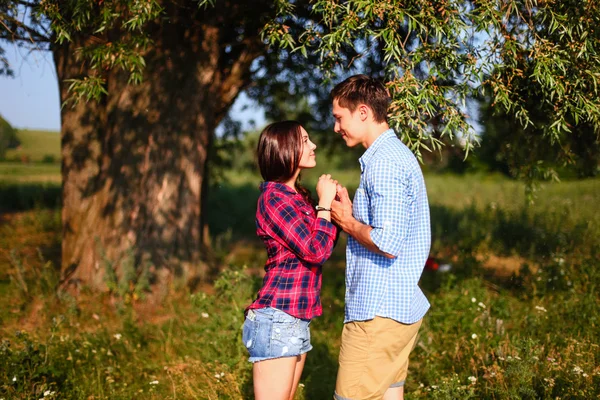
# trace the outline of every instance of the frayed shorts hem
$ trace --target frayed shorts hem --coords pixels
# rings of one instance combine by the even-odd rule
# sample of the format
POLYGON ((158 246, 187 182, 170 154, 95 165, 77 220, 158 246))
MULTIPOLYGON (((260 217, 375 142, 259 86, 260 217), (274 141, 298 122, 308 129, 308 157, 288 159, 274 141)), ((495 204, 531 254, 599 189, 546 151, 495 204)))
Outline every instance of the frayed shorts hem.
POLYGON ((297 354, 292 354, 281 356, 258 357, 249 357, 248 361, 251 363, 254 363, 267 360, 271 360, 275 359, 292 357, 296 357, 300 355, 304 354, 313 349, 312 345, 309 349, 304 350, 297 354))

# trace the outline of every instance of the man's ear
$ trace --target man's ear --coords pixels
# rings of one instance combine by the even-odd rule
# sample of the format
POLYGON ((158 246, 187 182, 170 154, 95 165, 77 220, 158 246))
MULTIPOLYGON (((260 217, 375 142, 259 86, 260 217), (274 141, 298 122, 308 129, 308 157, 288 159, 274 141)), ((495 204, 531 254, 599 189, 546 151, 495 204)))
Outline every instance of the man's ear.
POLYGON ((363 122, 367 120, 372 112, 370 108, 366 105, 365 104, 362 104, 358 105, 357 109, 360 118, 363 122))

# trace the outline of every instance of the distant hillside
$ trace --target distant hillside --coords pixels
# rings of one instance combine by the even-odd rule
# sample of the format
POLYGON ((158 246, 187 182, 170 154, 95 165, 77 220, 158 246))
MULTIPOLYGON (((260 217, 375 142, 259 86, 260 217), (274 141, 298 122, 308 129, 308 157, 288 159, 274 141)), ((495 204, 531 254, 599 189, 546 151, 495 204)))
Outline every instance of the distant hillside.
POLYGON ((60 163, 60 133, 52 131, 26 130, 17 130, 16 135, 21 144, 15 149, 11 149, 6 152, 5 159, 9 161, 22 161, 37 162, 60 163))
POLYGON ((6 151, 11 148, 16 148, 20 144, 17 138, 16 131, 5 119, 0 116, 0 159, 4 158, 6 151))

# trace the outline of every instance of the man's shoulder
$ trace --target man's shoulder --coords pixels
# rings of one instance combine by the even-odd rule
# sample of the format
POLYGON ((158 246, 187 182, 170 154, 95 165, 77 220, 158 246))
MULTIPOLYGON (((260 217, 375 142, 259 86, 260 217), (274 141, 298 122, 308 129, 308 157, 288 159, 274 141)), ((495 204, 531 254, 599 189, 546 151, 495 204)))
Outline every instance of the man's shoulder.
POLYGON ((409 169, 418 166, 418 162, 413 152, 397 137, 391 137, 381 146, 373 156, 371 162, 375 165, 383 165, 388 164, 395 165, 403 169, 409 169))

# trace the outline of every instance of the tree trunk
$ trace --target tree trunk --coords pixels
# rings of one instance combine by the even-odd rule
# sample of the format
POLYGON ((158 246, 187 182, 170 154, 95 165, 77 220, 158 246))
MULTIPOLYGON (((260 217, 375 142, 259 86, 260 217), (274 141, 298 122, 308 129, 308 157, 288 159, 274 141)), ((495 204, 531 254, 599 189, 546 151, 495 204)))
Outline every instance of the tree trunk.
MULTIPOLYGON (((97 289, 105 288, 106 265, 110 265, 121 276, 122 260, 133 253, 136 267, 149 264, 155 268, 168 268, 177 275, 186 272, 201 276, 206 272, 201 268, 202 244, 201 215, 208 149, 217 124, 248 80, 250 64, 259 53, 260 41, 251 44, 224 68, 219 37, 224 27, 190 21, 178 21, 174 18, 172 23, 156 25, 152 33, 153 47, 145 57, 146 65, 144 80, 140 85, 127 84, 127 75, 119 71, 110 71, 105 75, 108 94, 100 101, 80 101, 76 106, 66 105, 62 108, 62 156, 63 206, 62 276, 65 283, 88 285, 97 289)), ((68 100, 68 80, 88 74, 73 50, 79 44, 75 38, 71 44, 57 47, 53 51, 59 80, 61 101, 68 100)))

